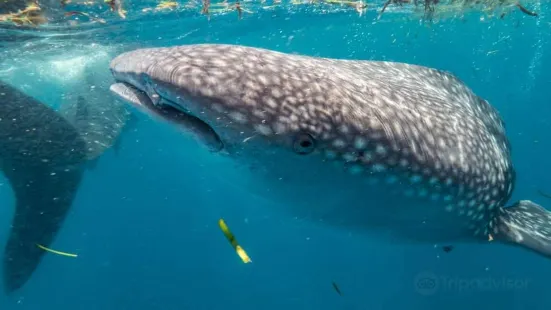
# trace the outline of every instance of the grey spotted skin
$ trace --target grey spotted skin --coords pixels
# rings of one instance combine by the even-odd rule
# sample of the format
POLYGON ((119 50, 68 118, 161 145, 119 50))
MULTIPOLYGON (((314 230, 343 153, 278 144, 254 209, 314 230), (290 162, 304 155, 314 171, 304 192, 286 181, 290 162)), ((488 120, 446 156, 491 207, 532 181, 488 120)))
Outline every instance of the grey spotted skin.
POLYGON ((10 183, 15 199, 15 210, 8 239, 3 256, 3 278, 4 290, 8 293, 14 292, 24 286, 38 267, 45 251, 39 248, 37 244, 50 247, 68 214, 81 182, 83 171, 83 164, 86 160, 86 145, 76 129, 60 115, 48 106, 25 94, 9 84, 0 81, 0 168, 10 183))
MULTIPOLYGON (((551 213, 533 202, 522 200, 511 207, 504 208, 514 189, 515 177, 510 148, 503 123, 497 111, 451 73, 415 65, 391 62, 331 59, 289 54, 246 46, 201 44, 173 47, 140 49, 121 54, 111 62, 111 70, 119 89, 126 88, 145 95, 129 101, 157 116, 159 108, 170 107, 198 118, 211 128, 224 146, 225 153, 238 162, 261 167, 250 174, 262 181, 262 188, 291 208, 295 215, 346 227, 356 227, 389 235, 399 235, 402 239, 428 242, 450 240, 488 241, 488 237, 522 246, 551 257, 551 213)), ((204 130, 203 135, 213 135, 204 130)))
POLYGON ((94 169, 103 154, 112 147, 116 153, 120 147, 122 140, 123 133, 133 126, 133 120, 125 104, 114 99, 109 93, 109 79, 106 79, 102 71, 98 72, 96 62, 85 65, 84 72, 84 80, 86 83, 78 84, 72 87, 72 91, 65 95, 58 112, 76 128, 86 143, 87 155, 88 161, 87 168, 94 169))

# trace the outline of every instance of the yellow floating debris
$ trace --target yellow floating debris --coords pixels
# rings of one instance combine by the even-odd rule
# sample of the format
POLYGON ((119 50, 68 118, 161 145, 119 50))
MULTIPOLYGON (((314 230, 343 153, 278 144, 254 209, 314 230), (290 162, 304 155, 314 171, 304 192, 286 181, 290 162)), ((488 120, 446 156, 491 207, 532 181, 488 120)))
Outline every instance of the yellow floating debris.
POLYGON ((179 4, 177 2, 171 1, 162 1, 154 8, 146 8, 142 9, 142 12, 156 11, 167 10, 171 10, 179 8, 179 4))
POLYGON ((56 254, 64 256, 73 257, 77 257, 78 255, 54 250, 52 249, 50 249, 39 244, 36 244, 40 249, 56 254))
POLYGON ((252 262, 248 255, 238 243, 234 236, 231 232, 226 224, 223 219, 219 219, 219 226, 222 231, 228 240, 231 244, 238 255, 244 263, 248 263, 252 262))
POLYGON ((171 1, 162 1, 162 2, 158 4, 156 8, 157 10, 168 9, 174 9, 179 7, 179 5, 177 2, 171 1))
POLYGON ((40 7, 35 4, 29 4, 25 9, 20 11, 16 13, 6 14, 0 14, 0 22, 11 22, 17 25, 28 25, 37 26, 46 23, 47 21, 42 12, 40 7))

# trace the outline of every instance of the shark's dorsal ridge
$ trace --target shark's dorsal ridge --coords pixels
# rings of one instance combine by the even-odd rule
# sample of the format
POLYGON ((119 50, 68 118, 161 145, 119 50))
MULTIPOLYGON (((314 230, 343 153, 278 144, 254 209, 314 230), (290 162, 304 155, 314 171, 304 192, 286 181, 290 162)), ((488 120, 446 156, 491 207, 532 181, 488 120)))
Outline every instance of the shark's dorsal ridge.
POLYGON ((10 292, 17 290, 29 280, 45 252, 36 245, 48 246, 52 243, 64 220, 74 199, 82 177, 82 164, 85 160, 85 144, 75 128, 49 107, 0 80, 0 155, 1 169, 9 181, 14 192, 16 203, 13 221, 3 257, 3 279, 5 291, 10 292))

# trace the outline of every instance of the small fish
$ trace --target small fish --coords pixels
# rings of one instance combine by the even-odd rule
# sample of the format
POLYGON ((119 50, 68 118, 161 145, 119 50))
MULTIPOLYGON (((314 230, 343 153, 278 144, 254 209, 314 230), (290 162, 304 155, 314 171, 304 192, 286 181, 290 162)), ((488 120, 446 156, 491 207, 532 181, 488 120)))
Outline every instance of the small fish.
POLYGON ((444 252, 448 253, 452 251, 454 248, 454 246, 450 245, 446 245, 448 246, 444 246, 441 248, 445 251, 444 252))
POLYGON ((548 194, 540 190, 538 190, 538 194, 544 197, 549 198, 551 199, 551 194, 548 194))
POLYGON ((530 11, 524 7, 519 3, 517 3, 516 6, 524 13, 530 16, 538 17, 539 15, 535 12, 530 11))
POLYGON ((341 296, 342 296, 342 294, 338 286, 335 282, 332 282, 332 285, 336 292, 341 296))

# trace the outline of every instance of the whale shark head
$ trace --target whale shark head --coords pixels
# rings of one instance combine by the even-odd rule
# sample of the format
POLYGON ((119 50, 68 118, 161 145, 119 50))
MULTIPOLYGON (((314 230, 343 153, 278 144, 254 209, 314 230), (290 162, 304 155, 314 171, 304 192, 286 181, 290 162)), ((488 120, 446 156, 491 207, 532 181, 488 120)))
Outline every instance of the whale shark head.
MULTIPOLYGON (((197 123, 195 132, 209 146, 220 144, 214 149, 222 149, 234 155, 241 151, 246 151, 243 147, 243 140, 262 141, 297 155, 308 155, 315 151, 319 143, 324 143, 322 136, 328 139, 332 129, 329 93, 322 93, 329 85, 315 86, 316 76, 309 74, 305 76, 297 72, 299 66, 293 67, 293 63, 279 63, 277 58, 267 58, 227 46, 211 46, 206 45, 198 49, 191 47, 184 47, 177 50, 168 49, 144 50, 135 51, 114 59, 111 64, 111 70, 116 80, 132 86, 147 95, 149 100, 139 100, 133 102, 157 115, 164 114, 163 119, 175 114, 160 111, 173 108, 186 114, 197 123), (307 99, 316 96, 321 100, 327 102, 326 106, 301 104, 307 99), (310 117, 309 113, 315 113, 316 117, 310 117), (293 73, 285 77, 285 72, 293 73)), ((122 93, 127 90, 114 92, 122 93)))
POLYGON ((110 67, 116 82, 110 89, 117 95, 151 114, 181 126, 191 132, 213 151, 227 153, 233 159, 252 167, 255 180, 261 175, 263 182, 252 182, 247 186, 290 205, 297 214, 343 224, 386 228, 410 236, 422 236, 430 238, 461 236, 466 226, 478 235, 492 235, 550 255, 551 230, 526 214, 547 214, 543 208, 525 201, 505 211, 503 207, 510 197, 514 187, 515 173, 511 163, 510 148, 503 123, 496 110, 452 74, 434 69, 401 63, 328 59, 288 54, 245 46, 201 44, 163 48, 145 48, 124 53, 112 60, 110 67), (525 230, 516 225, 517 221, 526 221, 525 230))
MULTIPOLYGON (((346 182, 350 185, 335 188, 335 182, 327 182, 324 186, 333 188, 332 194, 326 201, 342 203, 337 197, 339 191, 352 199, 349 175, 339 167, 327 167, 326 160, 343 152, 349 142, 342 130, 357 131, 358 119, 351 110, 345 116, 336 104, 342 103, 343 90, 339 88, 337 80, 323 79, 322 75, 332 73, 313 70, 307 73, 302 67, 306 64, 316 64, 313 59, 299 57, 288 62, 277 53, 264 55, 257 51, 235 46, 202 45, 170 48, 136 50, 119 56, 111 62, 111 69, 116 82, 110 89, 120 97, 153 115, 182 127, 187 132, 193 133, 209 150, 228 155, 243 166, 254 170, 254 181, 247 188, 271 199, 278 199, 300 195, 305 203, 319 197, 319 187, 329 173, 333 181, 346 182), (265 182, 255 183, 260 175, 265 182)), ((367 142, 357 138, 356 146, 360 151, 367 142)), ((360 168, 357 164, 352 170, 360 168)))

